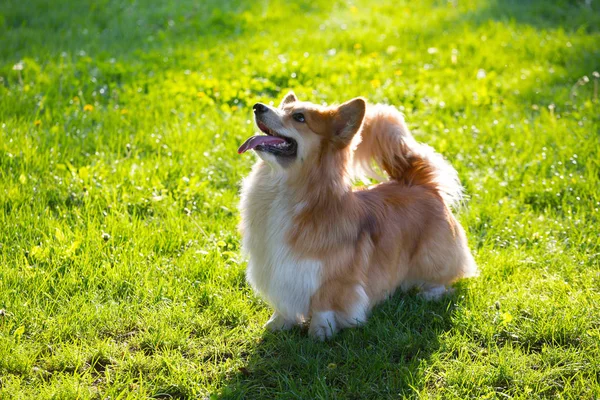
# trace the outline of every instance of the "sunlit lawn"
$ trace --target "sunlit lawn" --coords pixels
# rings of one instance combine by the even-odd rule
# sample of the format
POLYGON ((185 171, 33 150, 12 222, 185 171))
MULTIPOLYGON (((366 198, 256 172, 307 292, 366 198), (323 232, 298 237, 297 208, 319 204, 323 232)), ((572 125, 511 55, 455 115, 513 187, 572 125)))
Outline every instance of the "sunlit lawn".
POLYGON ((274 398, 393 398, 397 397, 490 398, 600 398, 600 101, 600 6, 597 1, 329 1, 323 0, 97 1, 2 0, 0 10, 0 398, 274 398), (254 161, 252 154, 236 155, 236 147, 254 131, 250 108, 255 101, 275 102, 289 89, 312 102, 340 102, 359 95, 403 109, 415 136, 443 153, 456 166, 469 198, 459 213, 482 271, 481 277, 460 283, 455 297, 429 304, 412 295, 399 295, 378 307, 366 327, 343 332, 328 343, 316 343, 302 330, 268 335, 262 328, 271 311, 246 285, 237 224, 238 185, 254 161))

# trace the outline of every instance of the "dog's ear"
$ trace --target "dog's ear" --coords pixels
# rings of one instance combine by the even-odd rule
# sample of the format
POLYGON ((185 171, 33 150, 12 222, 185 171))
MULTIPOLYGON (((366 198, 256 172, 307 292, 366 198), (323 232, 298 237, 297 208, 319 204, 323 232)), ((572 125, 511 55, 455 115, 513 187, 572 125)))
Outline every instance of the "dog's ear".
POLYGON ((348 144, 361 127, 366 111, 366 102, 364 98, 359 97, 344 103, 337 108, 334 121, 334 139, 344 145, 348 144))
POLYGON ((294 93, 293 91, 290 91, 283 99, 281 103, 280 104, 279 108, 283 108, 286 104, 298 101, 298 99, 294 93))

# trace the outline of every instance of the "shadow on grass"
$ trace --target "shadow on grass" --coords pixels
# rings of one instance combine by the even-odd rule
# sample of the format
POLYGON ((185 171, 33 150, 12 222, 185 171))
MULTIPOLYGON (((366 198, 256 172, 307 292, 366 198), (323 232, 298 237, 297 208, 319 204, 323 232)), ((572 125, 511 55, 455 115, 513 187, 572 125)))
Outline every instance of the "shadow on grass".
POLYGON ((453 316, 458 306, 457 302, 464 298, 459 284, 455 294, 438 302, 426 302, 414 294, 397 293, 393 298, 377 307, 366 325, 360 328, 344 330, 328 342, 321 343, 309 338, 305 329, 295 329, 289 332, 265 333, 247 356, 244 366, 231 376, 218 394, 218 398, 323 398, 376 399, 410 395, 418 393, 425 383, 425 370, 431 357, 440 347, 440 337, 453 329, 453 316))
POLYGON ((126 58, 149 52, 160 52, 166 56, 171 51, 184 46, 199 49, 205 49, 224 44, 239 37, 255 35, 264 29, 262 22, 272 9, 287 7, 303 14, 313 14, 327 11, 323 3, 315 5, 308 1, 297 1, 290 4, 271 3, 243 0, 191 0, 152 2, 148 0, 124 2, 109 0, 94 2, 79 2, 71 0, 60 0, 53 2, 38 0, 28 1, 8 0, 0 4, 0 35, 2 42, 0 49, 0 61, 10 61, 15 62, 24 57, 57 56, 63 53, 86 53, 104 58, 115 57, 126 58))
POLYGON ((539 0, 496 0, 489 2, 488 6, 464 15, 463 20, 476 22, 480 24, 490 20, 506 22, 510 21, 531 26, 540 30, 562 29, 568 32, 575 31, 582 29, 588 33, 600 31, 600 8, 597 2, 582 0, 557 0, 553 1, 539 0))
POLYGON ((253 3, 241 0, 205 1, 200 2, 184 0, 178 3, 172 2, 157 3, 153 6, 148 2, 116 2, 112 1, 92 2, 76 2, 69 0, 62 0, 52 3, 44 1, 22 2, 9 0, 0 7, 3 15, 0 31, 3 37, 3 48, 0 52, 2 59, 18 57, 35 57, 41 54, 58 55, 62 52, 108 53, 112 56, 122 57, 140 51, 165 50, 172 46, 193 41, 202 47, 206 39, 215 38, 224 39, 242 34, 247 26, 247 18, 244 18, 244 12, 249 11, 253 3))

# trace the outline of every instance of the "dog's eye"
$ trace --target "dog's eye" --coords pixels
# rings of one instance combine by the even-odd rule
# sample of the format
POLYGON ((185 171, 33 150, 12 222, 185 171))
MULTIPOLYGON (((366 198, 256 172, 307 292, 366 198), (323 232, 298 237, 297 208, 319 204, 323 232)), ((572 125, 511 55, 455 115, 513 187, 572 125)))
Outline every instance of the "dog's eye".
POLYGON ((305 122, 305 118, 303 114, 301 113, 294 113, 292 116, 292 117, 295 121, 303 123, 305 122))

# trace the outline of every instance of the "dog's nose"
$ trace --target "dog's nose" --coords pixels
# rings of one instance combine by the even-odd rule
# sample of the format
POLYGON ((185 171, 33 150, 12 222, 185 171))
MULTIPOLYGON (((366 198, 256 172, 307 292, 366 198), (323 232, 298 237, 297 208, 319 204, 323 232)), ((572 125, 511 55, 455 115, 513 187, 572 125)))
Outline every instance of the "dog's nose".
POLYGON ((269 108, 265 105, 261 103, 256 103, 253 107, 253 109, 256 114, 260 114, 265 113, 268 109, 269 108))

